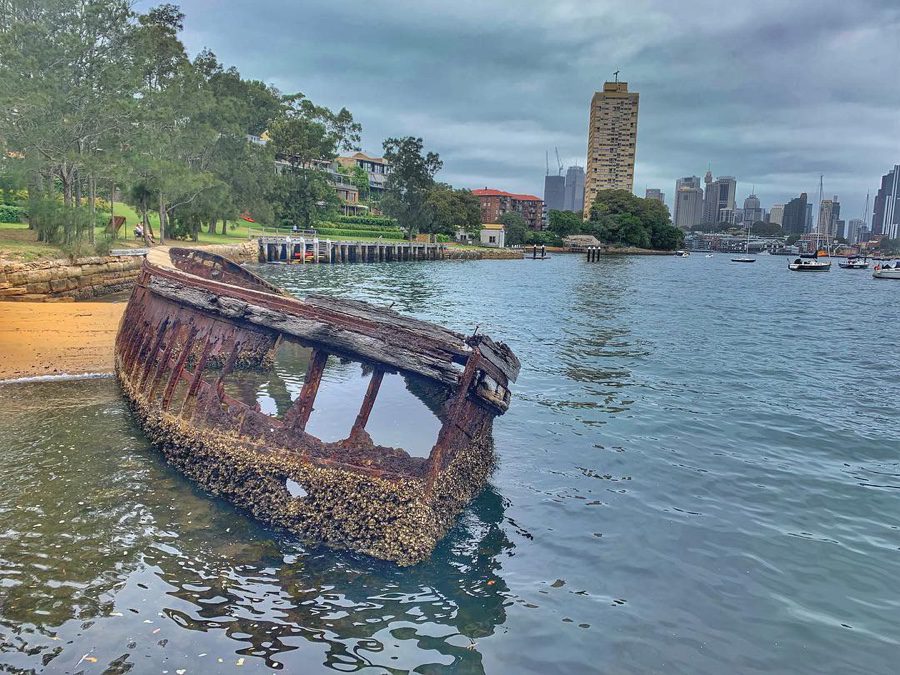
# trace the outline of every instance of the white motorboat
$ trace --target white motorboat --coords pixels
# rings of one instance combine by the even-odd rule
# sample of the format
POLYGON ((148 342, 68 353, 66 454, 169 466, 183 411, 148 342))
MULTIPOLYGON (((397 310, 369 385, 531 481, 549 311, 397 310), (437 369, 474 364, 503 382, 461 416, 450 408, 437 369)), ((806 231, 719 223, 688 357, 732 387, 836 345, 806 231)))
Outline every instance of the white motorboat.
POLYGON ((683 250, 676 250, 674 254, 677 257, 687 257, 690 255, 689 251, 683 250))
POLYGON ((859 259, 860 258, 852 257, 847 259, 847 261, 839 263, 839 267, 843 269, 867 269, 869 265, 868 261, 859 259))
POLYGON ((873 278, 880 279, 896 279, 900 280, 900 262, 896 262, 892 264, 890 262, 883 265, 876 265, 873 270, 873 278))

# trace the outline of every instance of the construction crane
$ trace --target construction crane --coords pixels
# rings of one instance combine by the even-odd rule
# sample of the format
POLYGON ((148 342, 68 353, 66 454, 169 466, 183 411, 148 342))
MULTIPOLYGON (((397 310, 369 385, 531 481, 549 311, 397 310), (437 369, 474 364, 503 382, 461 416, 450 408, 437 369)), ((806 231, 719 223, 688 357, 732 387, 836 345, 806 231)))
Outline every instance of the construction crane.
POLYGON ((549 176, 549 152, 547 149, 546 154, 546 175, 549 176))
MULTIPOLYGON (((558 147, 555 147, 555 150, 558 167, 558 175, 561 176, 563 175, 563 165, 561 161, 559 156, 558 147)), ((549 170, 548 168, 548 172, 549 174, 549 170)))

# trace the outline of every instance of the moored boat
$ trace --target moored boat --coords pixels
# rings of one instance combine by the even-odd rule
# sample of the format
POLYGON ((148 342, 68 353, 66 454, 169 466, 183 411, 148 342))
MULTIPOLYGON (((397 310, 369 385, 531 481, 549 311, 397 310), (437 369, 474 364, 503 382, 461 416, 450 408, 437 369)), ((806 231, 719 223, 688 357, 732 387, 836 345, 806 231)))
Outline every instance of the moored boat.
POLYGON ((873 270, 873 278, 880 279, 900 279, 900 262, 896 262, 892 264, 890 262, 883 265, 876 265, 873 270))
POLYGON ((408 565, 426 559, 465 505, 482 490, 494 465, 492 425, 495 416, 505 413, 510 401, 509 383, 517 377, 520 364, 509 348, 481 334, 464 335, 366 303, 315 295, 296 300, 238 265, 212 254, 173 248, 170 267, 145 262, 119 328, 115 348, 115 369, 120 385, 147 436, 173 466, 213 494, 225 498, 265 522, 293 532, 305 539, 408 565), (377 445, 365 429, 384 377, 400 375, 408 390, 433 412, 441 426, 428 457, 414 457, 403 449, 377 445), (305 430, 330 356, 359 363, 370 379, 356 418, 345 439, 326 443, 305 430), (280 416, 263 413, 256 402, 236 399, 236 370, 271 369, 284 342, 304 353, 308 366, 300 393, 280 416))
POLYGON ((823 260, 818 256, 812 255, 810 256, 803 256, 796 258, 793 262, 788 265, 789 270, 801 272, 825 272, 830 271, 831 265, 831 260, 823 260))
POLYGON ((866 269, 870 266, 867 260, 862 260, 857 257, 850 257, 844 262, 839 262, 838 264, 840 268, 845 269, 866 269))

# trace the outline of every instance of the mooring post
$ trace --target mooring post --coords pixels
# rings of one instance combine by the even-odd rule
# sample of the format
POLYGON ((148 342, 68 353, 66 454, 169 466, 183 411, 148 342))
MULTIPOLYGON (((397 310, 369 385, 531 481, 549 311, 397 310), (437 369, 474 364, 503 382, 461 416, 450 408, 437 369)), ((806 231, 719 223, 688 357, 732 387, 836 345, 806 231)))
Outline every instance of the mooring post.
POLYGON ((316 396, 328 357, 327 352, 319 349, 313 349, 306 375, 300 394, 294 403, 284 416, 284 424, 298 430, 304 430, 311 414, 316 396))
POLYGON ((306 242, 305 238, 301 238, 300 240, 301 244, 301 254, 300 258, 301 264, 305 264, 306 254, 306 242))

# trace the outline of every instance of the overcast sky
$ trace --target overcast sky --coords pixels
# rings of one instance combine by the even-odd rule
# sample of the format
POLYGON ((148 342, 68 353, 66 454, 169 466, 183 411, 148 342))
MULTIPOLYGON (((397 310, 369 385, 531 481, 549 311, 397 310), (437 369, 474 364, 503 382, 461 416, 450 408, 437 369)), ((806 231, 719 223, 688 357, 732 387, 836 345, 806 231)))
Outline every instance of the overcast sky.
POLYGON ((640 96, 635 192, 642 196, 646 186, 662 188, 670 205, 677 176, 703 175, 709 164, 716 175, 736 175, 739 206, 754 184, 765 208, 805 191, 816 197, 819 172, 825 175, 825 195, 839 194, 845 218, 862 214, 867 189, 876 190, 882 174, 900 161, 900 0, 763 0, 727 2, 720 0, 546 0, 456 0, 436 2, 425 0, 259 0, 252 2, 181 0, 186 17, 184 40, 192 53, 209 46, 226 65, 235 65, 244 76, 267 81, 285 92, 299 91, 332 108, 346 106, 363 126, 363 151, 379 154, 385 136, 422 135, 428 149, 439 152, 445 164, 440 179, 465 188, 489 187, 542 195, 547 149, 555 172, 554 146, 566 164, 585 162, 589 98, 616 69, 640 96))

